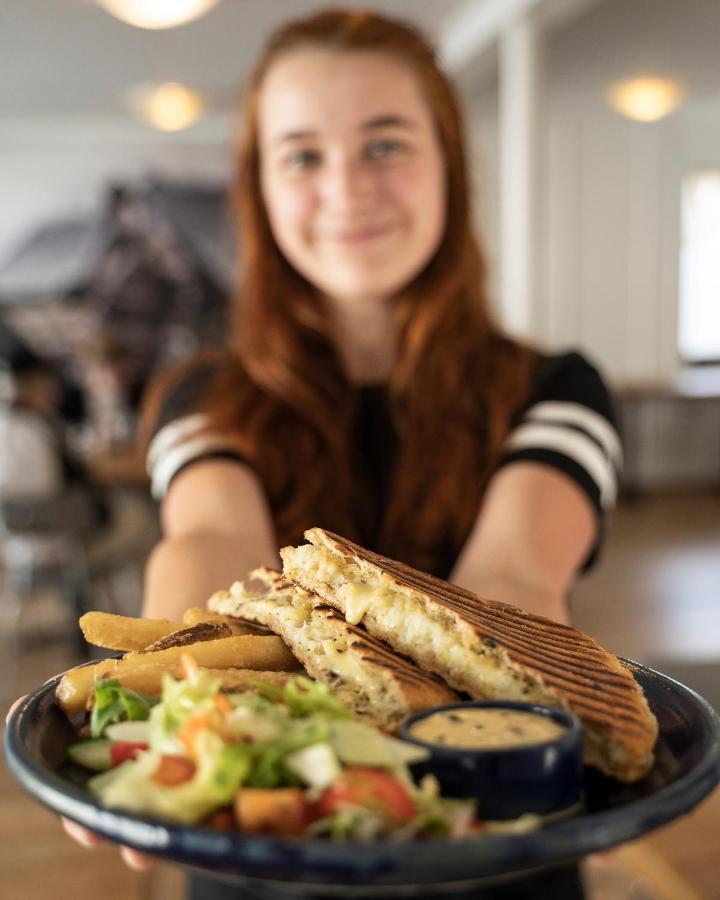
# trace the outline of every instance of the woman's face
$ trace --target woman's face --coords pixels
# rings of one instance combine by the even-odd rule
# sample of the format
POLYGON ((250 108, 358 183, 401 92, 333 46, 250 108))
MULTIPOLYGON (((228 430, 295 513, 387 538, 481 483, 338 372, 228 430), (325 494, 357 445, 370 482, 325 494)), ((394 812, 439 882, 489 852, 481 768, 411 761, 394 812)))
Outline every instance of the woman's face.
POLYGON ((425 267, 437 248, 444 232, 446 195, 444 162, 429 109, 410 67, 388 55, 372 52, 342 52, 308 48, 295 51, 277 61, 266 75, 259 97, 259 131, 262 191, 274 237, 284 256, 305 278, 332 299, 346 304, 387 298, 405 286, 425 267))

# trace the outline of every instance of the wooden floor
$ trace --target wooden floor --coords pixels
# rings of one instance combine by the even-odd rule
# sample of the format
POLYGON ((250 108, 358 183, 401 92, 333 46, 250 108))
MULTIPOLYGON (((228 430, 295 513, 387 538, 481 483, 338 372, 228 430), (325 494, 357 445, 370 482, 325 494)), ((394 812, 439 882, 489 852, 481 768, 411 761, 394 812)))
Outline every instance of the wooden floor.
MULTIPOLYGON (((720 497, 684 494, 649 498, 620 507, 610 529, 608 542, 599 569, 581 581, 572 599, 575 622, 613 651, 660 668, 700 691, 720 709, 720 497)), ((4 768, 0 765, 0 896, 5 900, 65 900, 180 900, 183 891, 178 870, 160 865, 153 873, 141 875, 128 870, 110 845, 88 852, 64 837, 54 817, 26 797, 4 768)), ((720 900, 720 790, 716 792, 692 814, 608 856, 591 860, 587 874, 592 900, 720 900)), ((23 613, 24 652, 17 672, 8 672, 0 681, 0 699, 5 702, 76 662, 73 642, 57 636, 66 621, 65 612, 53 596, 39 597, 23 613)))

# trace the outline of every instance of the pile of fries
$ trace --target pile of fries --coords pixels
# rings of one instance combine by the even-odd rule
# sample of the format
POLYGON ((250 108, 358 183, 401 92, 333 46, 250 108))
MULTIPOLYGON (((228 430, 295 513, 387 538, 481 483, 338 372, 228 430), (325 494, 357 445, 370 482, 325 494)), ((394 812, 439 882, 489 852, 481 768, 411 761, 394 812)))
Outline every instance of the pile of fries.
POLYGON ((260 627, 229 616, 224 616, 194 607, 186 612, 181 623, 164 620, 133 618, 101 612, 90 612, 81 617, 79 624, 87 641, 95 646, 124 652, 123 658, 106 660, 66 672, 55 693, 58 703, 69 717, 86 709, 95 683, 102 679, 115 678, 123 687, 152 696, 161 696, 163 674, 168 673, 176 678, 181 677, 181 657, 188 653, 199 666, 221 679, 223 689, 234 691, 249 688, 259 679, 280 686, 303 669, 281 639, 260 627))

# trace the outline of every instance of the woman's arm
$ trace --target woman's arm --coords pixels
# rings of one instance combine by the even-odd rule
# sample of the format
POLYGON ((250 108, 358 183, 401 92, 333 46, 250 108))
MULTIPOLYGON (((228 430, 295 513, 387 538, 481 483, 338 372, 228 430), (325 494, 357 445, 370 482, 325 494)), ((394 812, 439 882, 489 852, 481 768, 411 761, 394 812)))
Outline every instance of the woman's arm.
POLYGON ((258 566, 279 568, 280 562, 271 518, 263 490, 255 474, 246 465, 223 459, 209 459, 194 464, 178 474, 170 486, 160 508, 163 538, 152 552, 146 565, 143 616, 179 620, 186 609, 193 606, 204 606, 214 591, 228 587, 233 581, 244 578, 248 571, 258 566))
POLYGON ((451 575, 451 581, 484 597, 509 603, 558 621, 567 621, 566 596, 575 576, 590 550, 596 537, 597 516, 589 499, 571 478, 550 467, 531 462, 518 462, 500 469, 491 480, 476 522, 451 575))

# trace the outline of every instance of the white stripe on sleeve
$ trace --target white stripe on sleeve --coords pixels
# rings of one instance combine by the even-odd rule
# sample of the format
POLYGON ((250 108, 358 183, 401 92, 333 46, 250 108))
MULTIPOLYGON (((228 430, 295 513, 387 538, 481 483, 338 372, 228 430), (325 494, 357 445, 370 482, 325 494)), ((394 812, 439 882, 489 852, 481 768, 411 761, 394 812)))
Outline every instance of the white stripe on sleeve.
POLYGON ((152 496, 158 501, 163 498, 173 477, 185 464, 198 457, 212 451, 227 449, 227 442, 218 436, 207 434, 181 443, 168 449, 163 456, 158 458, 150 470, 152 496))
POLYGON ((579 403, 554 401, 545 401, 534 405, 526 413, 523 419, 534 421, 551 423, 567 423, 581 428, 597 440, 600 445, 606 450, 607 455, 618 469, 622 466, 623 453, 618 433, 611 423, 603 416, 595 411, 579 403))
POLYGON ((508 452, 531 449, 555 451, 569 458, 582 467, 598 487, 602 507, 607 508, 614 504, 617 494, 617 481, 614 467, 597 444, 590 438, 574 429, 557 425, 544 425, 539 423, 529 422, 513 430, 506 441, 505 447, 508 452))
POLYGON ((207 417, 199 413, 181 417, 170 422, 161 428, 153 438, 148 449, 146 466, 149 475, 159 461, 173 446, 182 442, 195 433, 200 432, 207 423, 207 417))

